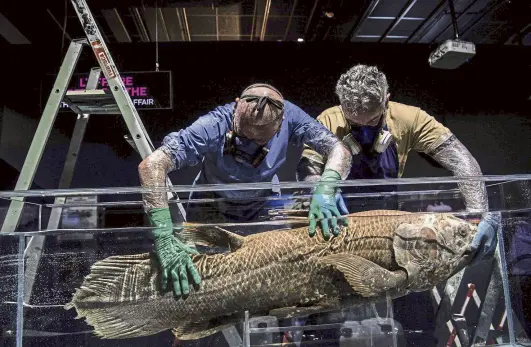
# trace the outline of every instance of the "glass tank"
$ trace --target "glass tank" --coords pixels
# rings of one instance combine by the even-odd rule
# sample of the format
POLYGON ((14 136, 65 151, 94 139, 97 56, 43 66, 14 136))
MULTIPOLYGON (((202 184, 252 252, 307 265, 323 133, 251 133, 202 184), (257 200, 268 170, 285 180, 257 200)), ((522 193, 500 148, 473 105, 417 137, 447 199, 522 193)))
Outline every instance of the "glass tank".
POLYGON ((339 235, 324 239, 319 222, 314 237, 308 235, 308 207, 313 186, 309 183, 285 182, 230 185, 176 186, 158 191, 168 191, 174 236, 189 246, 193 263, 201 277, 201 284, 194 285, 190 276, 190 293, 176 298, 170 279, 164 291, 150 223, 143 207, 142 195, 151 191, 137 187, 117 188, 11 191, 0 192, 0 277, 0 346, 325 346, 529 346, 531 342, 529 293, 531 273, 531 175, 455 178, 451 177, 350 181, 339 183, 349 215, 340 220, 349 224, 340 228, 339 235), (458 186, 464 181, 481 181, 487 186, 490 213, 502 215, 493 257, 472 263, 466 250, 483 215, 467 212, 458 186), (229 193, 249 191, 249 200, 235 202, 229 193), (245 220, 236 218, 252 207, 258 212, 245 220))

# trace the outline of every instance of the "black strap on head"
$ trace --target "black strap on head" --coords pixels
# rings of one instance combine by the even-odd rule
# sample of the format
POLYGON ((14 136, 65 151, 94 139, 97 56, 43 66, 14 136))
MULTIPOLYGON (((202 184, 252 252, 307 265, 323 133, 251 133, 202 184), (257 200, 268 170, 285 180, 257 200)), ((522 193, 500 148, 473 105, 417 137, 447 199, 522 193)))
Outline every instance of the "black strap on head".
POLYGON ((275 92, 283 99, 282 95, 277 89, 270 85, 266 84, 258 83, 259 84, 254 84, 247 87, 242 93, 240 99, 244 100, 248 102, 252 102, 256 101, 256 104, 252 112, 258 110, 259 114, 263 112, 266 105, 269 104, 274 106, 282 112, 283 112, 284 108, 284 104, 282 101, 274 99, 268 96, 261 96, 249 94, 246 94, 246 91, 256 88, 267 88, 275 92))
POLYGON ((255 83, 257 84, 253 84, 245 88, 246 89, 242 92, 242 96, 245 95, 245 92, 251 89, 263 87, 271 90, 275 92, 283 99, 284 99, 281 93, 274 87, 268 84, 262 83, 255 83))

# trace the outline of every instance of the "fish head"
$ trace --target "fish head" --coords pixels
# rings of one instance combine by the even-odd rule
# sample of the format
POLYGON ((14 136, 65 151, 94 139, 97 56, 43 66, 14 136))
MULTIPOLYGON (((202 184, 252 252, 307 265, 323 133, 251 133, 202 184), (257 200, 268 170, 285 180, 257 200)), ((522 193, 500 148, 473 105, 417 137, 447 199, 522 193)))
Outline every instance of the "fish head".
POLYGON ((431 217, 432 227, 436 234, 438 251, 438 258, 440 262, 445 264, 446 269, 450 276, 458 272, 468 265, 475 255, 475 251, 471 246, 472 241, 476 234, 478 229, 478 224, 455 216, 451 214, 436 214, 431 217))
POLYGON ((436 236, 438 268, 441 270, 441 276, 450 277, 461 270, 470 263, 475 254, 471 246, 472 241, 478 230, 477 224, 455 216, 451 214, 441 213, 429 215, 426 219, 426 226, 434 231, 436 236))
POLYGON ((437 238, 437 242, 445 251, 455 255, 460 255, 467 252, 472 241, 478 229, 477 224, 455 216, 451 214, 441 213, 436 213, 426 216, 424 225, 430 228, 434 231, 437 238))
POLYGON ((410 290, 425 290, 450 277, 465 267, 472 260, 474 253, 470 245, 477 231, 477 225, 452 215, 443 213, 430 213, 417 216, 415 220, 400 225, 395 232, 394 246, 395 258, 398 264, 408 272, 410 290))

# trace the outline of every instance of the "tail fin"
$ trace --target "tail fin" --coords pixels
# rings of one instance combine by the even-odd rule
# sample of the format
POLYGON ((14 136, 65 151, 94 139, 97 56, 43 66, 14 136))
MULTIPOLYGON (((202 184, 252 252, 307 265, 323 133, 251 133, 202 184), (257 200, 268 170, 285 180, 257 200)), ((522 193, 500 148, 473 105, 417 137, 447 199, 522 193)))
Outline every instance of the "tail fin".
POLYGON ((168 329, 149 315, 143 304, 153 305, 153 302, 164 295, 160 287, 159 263, 154 255, 147 253, 135 255, 121 256, 113 256, 97 262, 93 266, 90 273, 85 279, 80 288, 76 290, 71 302, 65 305, 65 309, 75 308, 78 314, 76 319, 86 318, 87 323, 94 327, 96 335, 105 338, 126 338, 150 335, 168 329))

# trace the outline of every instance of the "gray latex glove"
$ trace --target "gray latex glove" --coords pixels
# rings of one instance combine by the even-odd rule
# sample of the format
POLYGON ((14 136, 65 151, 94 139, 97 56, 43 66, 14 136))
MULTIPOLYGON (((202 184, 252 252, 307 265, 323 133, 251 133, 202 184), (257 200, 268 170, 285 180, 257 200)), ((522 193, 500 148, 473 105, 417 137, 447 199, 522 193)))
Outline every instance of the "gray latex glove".
POLYGON ((489 212, 484 215, 478 226, 478 231, 471 244, 472 249, 476 251, 476 253, 471 263, 473 264, 482 260, 490 258, 494 255, 497 245, 497 231, 501 224, 501 212, 489 212))

